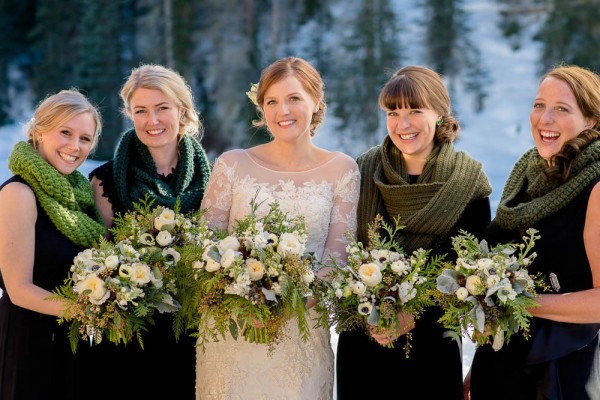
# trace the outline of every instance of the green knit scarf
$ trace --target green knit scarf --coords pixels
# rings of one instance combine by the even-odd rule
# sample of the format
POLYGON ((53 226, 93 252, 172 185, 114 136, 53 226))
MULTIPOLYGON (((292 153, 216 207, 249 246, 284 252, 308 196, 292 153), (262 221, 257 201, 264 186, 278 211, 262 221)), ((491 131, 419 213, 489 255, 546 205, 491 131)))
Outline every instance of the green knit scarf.
POLYGON ((453 145, 449 143, 436 146, 427 159, 422 173, 415 184, 409 184, 409 177, 404 165, 402 154, 388 136, 381 145, 373 148, 358 158, 361 171, 361 194, 358 207, 358 236, 361 241, 367 240, 367 224, 371 223, 378 213, 386 218, 399 217, 401 225, 405 226, 396 239, 405 251, 411 252, 418 248, 430 248, 435 239, 448 233, 454 226, 469 203, 477 199, 489 196, 491 192, 491 186, 487 177, 482 170, 482 165, 463 152, 456 152, 453 145))
POLYGON ((93 193, 90 183, 80 172, 76 171, 68 175, 63 175, 41 157, 35 149, 28 143, 22 141, 15 144, 8 160, 9 168, 13 174, 21 176, 33 190, 40 204, 58 230, 76 244, 89 248, 105 234, 106 229, 94 204, 93 193))
POLYGON ((596 140, 590 144, 574 159, 569 179, 564 183, 559 185, 555 182, 546 180, 541 172, 547 167, 546 161, 540 156, 536 148, 532 148, 519 159, 513 168, 505 185, 495 218, 498 225, 505 229, 527 228, 555 213, 572 201, 591 181, 600 175, 600 140, 596 140), (529 201, 521 198, 524 192, 528 195, 529 201))
POLYGON ((185 134, 179 144, 180 155, 175 172, 173 183, 170 184, 160 178, 154 161, 147 147, 138 139, 134 128, 124 133, 115 153, 113 171, 113 175, 118 197, 124 209, 129 210, 133 209, 133 203, 148 194, 155 200, 155 205, 173 208, 177 199, 180 199, 181 213, 186 213, 199 208, 210 173, 210 165, 205 152, 197 139, 185 134))

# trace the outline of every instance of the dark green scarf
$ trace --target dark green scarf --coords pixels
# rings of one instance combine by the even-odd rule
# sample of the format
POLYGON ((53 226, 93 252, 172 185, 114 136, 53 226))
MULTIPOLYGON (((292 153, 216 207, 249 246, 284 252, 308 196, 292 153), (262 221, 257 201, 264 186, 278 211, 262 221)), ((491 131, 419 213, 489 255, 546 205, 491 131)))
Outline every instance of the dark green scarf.
POLYGON ((423 171, 415 184, 409 184, 409 177, 404 165, 402 154, 387 136, 382 145, 371 149, 357 159, 361 172, 361 194, 358 207, 358 236, 361 241, 367 240, 367 224, 371 223, 378 213, 387 218, 399 217, 401 225, 406 226, 396 239, 405 251, 411 252, 418 248, 430 248, 436 239, 448 233, 454 226, 469 203, 475 200, 489 196, 491 189, 489 181, 482 169, 482 165, 463 152, 456 152, 452 144, 448 143, 436 146, 426 161, 423 171))
POLYGON ((124 209, 133 210, 133 202, 143 199, 147 193, 155 200, 155 205, 173 208, 178 197, 180 200, 182 214, 199 208, 210 173, 210 166, 205 152, 197 139, 185 134, 179 144, 179 158, 171 184, 160 178, 154 161, 147 147, 138 139, 134 128, 124 133, 115 153, 113 169, 113 176, 118 197, 124 209))
POLYGON ((495 218, 498 225, 505 229, 512 229, 527 228, 555 213, 572 201, 591 181, 600 175, 600 140, 596 140, 585 148, 573 161, 569 179, 562 184, 546 180, 541 172, 547 167, 547 162, 540 156, 536 148, 532 148, 519 159, 513 168, 505 185, 495 218), (531 200, 521 199, 524 190, 531 200))
POLYGON ((68 175, 63 175, 41 157, 35 149, 28 143, 22 141, 15 144, 8 160, 9 168, 13 174, 21 176, 31 187, 42 207, 58 230, 76 244, 89 248, 105 234, 106 229, 94 204, 93 193, 90 183, 80 172, 75 171, 68 175), (92 218, 88 213, 92 214, 92 218))

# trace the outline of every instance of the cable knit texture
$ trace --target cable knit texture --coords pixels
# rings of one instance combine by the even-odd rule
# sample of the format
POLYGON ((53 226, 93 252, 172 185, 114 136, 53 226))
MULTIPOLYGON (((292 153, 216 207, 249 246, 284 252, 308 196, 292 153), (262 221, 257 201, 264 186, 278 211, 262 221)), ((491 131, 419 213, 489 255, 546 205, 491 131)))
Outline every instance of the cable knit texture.
POLYGON ((396 239, 405 251, 411 252, 418 248, 429 248, 436 238, 445 234, 454 226, 468 204, 474 200, 486 197, 491 193, 491 186, 481 164, 463 152, 456 152, 451 142, 436 146, 428 157, 422 173, 415 184, 409 184, 409 176, 404 164, 401 152, 387 136, 382 144, 371 149, 359 157, 357 161, 361 170, 361 194, 358 209, 358 238, 362 241, 367 240, 367 227, 378 213, 387 218, 400 218, 400 222, 411 235, 403 235, 401 231, 396 239))
POLYGON ((9 168, 13 174, 21 176, 32 188, 38 200, 54 225, 66 236, 75 243, 82 246, 89 247, 105 234, 106 229, 94 204, 93 193, 90 183, 80 172, 76 171, 68 175, 63 175, 41 157, 35 149, 28 143, 21 141, 16 144, 8 159, 9 168))
POLYGON ((179 143, 179 158, 175 172, 174 184, 170 185, 159 177, 155 163, 147 147, 138 139, 134 128, 124 133, 116 150, 114 160, 113 176, 119 200, 125 209, 133 209, 132 203, 142 198, 148 193, 155 201, 155 205, 173 208, 178 197, 181 203, 181 212, 186 213, 199 208, 210 173, 210 165, 206 154, 198 140, 185 134, 179 143))
POLYGON ((590 144, 574 159, 569 179, 562 184, 552 181, 547 181, 542 173, 547 165, 546 161, 540 156, 536 148, 532 148, 519 159, 511 172, 507 181, 497 210, 495 219, 499 226, 508 230, 520 228, 526 228, 535 224, 560 210, 574 199, 592 180, 600 175, 600 141, 596 140, 590 144), (514 204, 524 189, 532 200, 518 204, 514 204))

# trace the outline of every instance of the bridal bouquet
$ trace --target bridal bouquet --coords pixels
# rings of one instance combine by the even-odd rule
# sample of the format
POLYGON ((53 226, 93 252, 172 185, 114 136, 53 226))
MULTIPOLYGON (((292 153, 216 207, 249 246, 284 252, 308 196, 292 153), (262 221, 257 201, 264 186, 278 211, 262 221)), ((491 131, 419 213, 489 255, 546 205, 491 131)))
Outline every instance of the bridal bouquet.
POLYGON ((548 289, 539 275, 531 276, 527 269, 536 256, 536 252, 531 252, 538 237, 535 229, 529 229, 521 244, 499 244, 490 248, 485 240, 479 241, 471 234, 461 230, 460 235, 453 238, 453 247, 458 257, 456 263, 443 270, 437 279, 437 300, 446 312, 439 320, 444 326, 470 338, 478 346, 491 343, 496 352, 510 339, 512 334, 522 330, 527 338, 531 315, 527 309, 537 305, 534 297, 538 291, 548 289), (468 331, 472 327, 472 336, 468 331))
MULTIPOLYGON (((348 260, 346 265, 340 265, 334 260, 333 270, 329 275, 331 282, 321 282, 321 290, 318 308, 322 312, 320 324, 331 326, 335 326, 338 333, 356 328, 381 330, 397 330, 402 327, 398 319, 398 312, 407 312, 418 318, 425 308, 435 304, 427 293, 435 288, 435 278, 442 264, 442 257, 429 257, 429 251, 419 249, 408 255, 392 240, 402 228, 396 219, 394 227, 388 224, 378 215, 369 227, 368 234, 369 242, 366 246, 349 235, 349 244, 346 249, 348 260), (386 233, 382 238, 381 229, 386 233)), ((408 356, 410 335, 409 331, 405 348, 408 356)), ((391 342, 387 347, 394 347, 391 342)))
POLYGON ((236 339, 240 334, 249 342, 268 344, 271 350, 285 336, 284 327, 290 317, 295 317, 301 337, 307 339, 309 331, 305 301, 312 294, 313 270, 314 258, 304 249, 307 236, 303 218, 292 218, 280 210, 277 202, 270 203, 267 215, 260 217, 256 214, 258 204, 252 199, 250 214, 237 221, 233 233, 216 232, 215 237, 204 241, 194 248, 188 248, 184 255, 185 265, 192 267, 197 288, 184 302, 189 326, 199 327, 198 334, 200 346, 230 334, 236 339), (195 306, 194 313, 188 305, 191 301, 195 306))
POLYGON ((186 217, 170 209, 163 207, 151 208, 152 202, 146 199, 135 204, 135 210, 116 217, 113 230, 114 241, 103 240, 96 246, 80 252, 74 259, 70 275, 61 286, 53 291, 53 299, 66 301, 68 305, 64 315, 59 318, 59 323, 70 322, 70 342, 74 353, 80 339, 88 340, 92 343, 100 343, 104 337, 115 344, 130 343, 135 336, 143 348, 142 334, 153 321, 153 312, 168 313, 176 312, 181 306, 176 299, 177 287, 175 268, 180 259, 178 247, 197 236, 197 227, 202 225, 202 217, 200 213, 186 217))

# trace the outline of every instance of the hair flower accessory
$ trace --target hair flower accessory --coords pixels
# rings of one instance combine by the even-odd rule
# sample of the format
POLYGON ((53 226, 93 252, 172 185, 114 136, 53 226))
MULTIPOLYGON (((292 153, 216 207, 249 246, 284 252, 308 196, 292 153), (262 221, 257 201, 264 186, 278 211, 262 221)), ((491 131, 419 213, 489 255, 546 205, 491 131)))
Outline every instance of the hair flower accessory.
POLYGON ((250 88, 251 89, 247 92, 246 93, 247 96, 252 102, 255 106, 258 106, 257 96, 258 90, 258 83, 251 83, 250 88))

